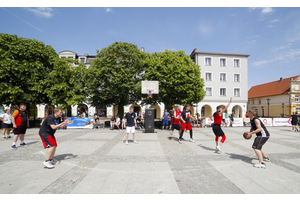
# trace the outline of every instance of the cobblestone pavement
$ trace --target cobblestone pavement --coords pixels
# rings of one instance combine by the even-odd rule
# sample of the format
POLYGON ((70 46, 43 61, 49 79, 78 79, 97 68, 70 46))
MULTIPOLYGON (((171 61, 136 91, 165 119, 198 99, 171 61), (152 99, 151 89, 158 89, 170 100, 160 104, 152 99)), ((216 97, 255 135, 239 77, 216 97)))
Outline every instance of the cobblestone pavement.
POLYGON ((267 127, 272 136, 263 148, 272 161, 267 163, 267 169, 259 169, 252 167, 258 161, 251 147, 253 140, 245 140, 241 134, 249 129, 249 127, 243 127, 223 128, 227 138, 222 148, 222 154, 216 150, 213 132, 210 128, 193 128, 195 143, 189 142, 189 132, 184 133, 185 142, 178 144, 178 133, 174 131, 173 138, 169 139, 169 131, 156 129, 157 133, 144 133, 140 130, 135 131, 138 144, 134 144, 131 139, 128 146, 124 144, 125 130, 91 129, 79 129, 57 130, 56 135, 58 145, 55 159, 62 162, 53 169, 44 169, 42 165, 46 152, 43 148, 38 133, 39 129, 28 129, 24 140, 28 145, 24 147, 19 147, 15 150, 11 149, 11 140, 0 140, 0 194, 8 194, 28 193, 35 194, 103 193, 139 193, 143 194, 160 193, 172 194, 176 193, 187 194, 236 194, 245 193, 250 194, 263 193, 272 194, 276 193, 291 194, 300 194, 300 133, 292 132, 290 127, 267 127))

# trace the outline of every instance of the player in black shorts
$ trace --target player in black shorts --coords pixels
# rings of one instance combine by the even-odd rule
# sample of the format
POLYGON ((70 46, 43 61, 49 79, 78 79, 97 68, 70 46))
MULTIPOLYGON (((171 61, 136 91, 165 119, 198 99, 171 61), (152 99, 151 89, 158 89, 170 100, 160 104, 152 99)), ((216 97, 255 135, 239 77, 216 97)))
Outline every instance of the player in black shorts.
POLYGON ((54 166, 54 165, 59 163, 59 161, 57 161, 53 160, 57 145, 56 140, 54 135, 56 131, 57 128, 61 128, 65 126, 67 126, 65 125, 71 121, 67 120, 61 123, 60 119, 63 113, 63 112, 62 108, 55 108, 54 111, 54 115, 49 115, 43 122, 39 132, 39 135, 43 143, 44 149, 48 148, 46 156, 46 160, 43 162, 43 166, 50 169, 55 167, 54 166))
POLYGON ((298 128, 297 127, 299 120, 299 118, 297 117, 299 117, 297 112, 295 113, 294 111, 292 116, 291 114, 290 120, 291 118, 292 127, 292 131, 298 132, 298 128))
POLYGON ((248 111, 249 115, 251 126, 250 132, 245 132, 249 135, 256 134, 257 136, 254 140, 252 147, 254 150, 258 158, 259 162, 259 164, 255 164, 254 167, 259 168, 266 168, 266 163, 265 165, 264 161, 270 161, 268 157, 266 155, 262 148, 265 143, 266 143, 270 136, 269 132, 261 121, 261 120, 256 117, 256 112, 253 110, 248 111))

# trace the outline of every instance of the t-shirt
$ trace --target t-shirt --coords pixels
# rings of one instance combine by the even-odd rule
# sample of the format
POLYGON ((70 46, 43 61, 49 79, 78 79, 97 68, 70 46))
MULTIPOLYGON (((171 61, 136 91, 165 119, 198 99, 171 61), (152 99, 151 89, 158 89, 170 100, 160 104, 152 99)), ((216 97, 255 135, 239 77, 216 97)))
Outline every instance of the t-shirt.
POLYGON ((8 119, 7 120, 9 121, 3 121, 3 123, 8 124, 12 124, 11 118, 11 114, 4 113, 5 114, 2 114, 1 118, 4 120, 8 119))
POLYGON ((180 121, 180 115, 181 117, 182 112, 177 110, 175 112, 174 118, 175 117, 174 124, 177 124, 178 125, 180 121), (179 118, 177 118, 178 116, 179 118), (175 116, 175 115, 176 115, 177 116, 175 116))
POLYGON ((19 126, 26 127, 27 127, 27 122, 28 118, 27 115, 27 111, 15 110, 12 115, 14 118, 15 116, 15 120, 16 126, 21 127, 19 126))
POLYGON ((222 121, 222 114, 221 116, 219 112, 216 112, 213 114, 214 118, 214 124, 221 125, 222 121))
POLYGON ((188 111, 184 110, 183 110, 181 114, 182 117, 185 122, 185 123, 189 123, 190 121, 191 115, 192 113, 189 109, 188 111))
POLYGON ((164 120, 168 120, 168 117, 169 113, 168 112, 164 112, 163 116, 164 118, 164 120))
POLYGON ((262 131, 255 134, 258 136, 265 137, 269 137, 270 135, 264 124, 261 122, 261 120, 256 117, 255 117, 251 120, 250 121, 253 132, 254 131, 257 129, 255 122, 255 119, 258 119, 260 123, 260 125, 262 129, 262 131))
POLYGON ((56 130, 52 129, 50 125, 56 125, 60 123, 61 123, 61 119, 59 118, 55 118, 55 116, 53 115, 49 115, 43 122, 39 132, 40 136, 42 132, 43 133, 46 133, 50 135, 54 135, 56 131, 56 130))
POLYGON ((135 126, 134 120, 135 122, 135 117, 136 117, 134 112, 132 113, 128 113, 130 112, 126 113, 125 117, 123 117, 127 119, 127 121, 126 126, 131 127, 135 126))
POLYGON ((292 122, 296 122, 294 123, 298 122, 298 117, 300 116, 296 115, 291 115, 292 119, 292 122))

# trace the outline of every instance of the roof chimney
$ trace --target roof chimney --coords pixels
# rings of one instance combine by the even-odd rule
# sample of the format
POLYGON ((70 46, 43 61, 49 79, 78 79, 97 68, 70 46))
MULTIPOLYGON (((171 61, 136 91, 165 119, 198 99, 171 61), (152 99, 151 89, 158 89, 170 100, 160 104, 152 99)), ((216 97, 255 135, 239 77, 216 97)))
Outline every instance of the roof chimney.
POLYGON ((280 76, 280 83, 283 79, 282 76, 281 78, 280 76))

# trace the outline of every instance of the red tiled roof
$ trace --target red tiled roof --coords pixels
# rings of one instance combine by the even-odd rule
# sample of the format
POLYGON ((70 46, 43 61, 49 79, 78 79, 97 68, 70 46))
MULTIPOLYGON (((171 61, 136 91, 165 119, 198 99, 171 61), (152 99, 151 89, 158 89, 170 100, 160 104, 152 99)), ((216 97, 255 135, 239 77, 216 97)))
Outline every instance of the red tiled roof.
POLYGON ((281 81, 279 80, 272 82, 267 83, 251 87, 249 91, 248 92, 248 99, 261 97, 268 96, 272 96, 276 95, 287 94, 290 90, 290 82, 291 78, 296 79, 300 75, 292 77, 283 79, 281 81))

